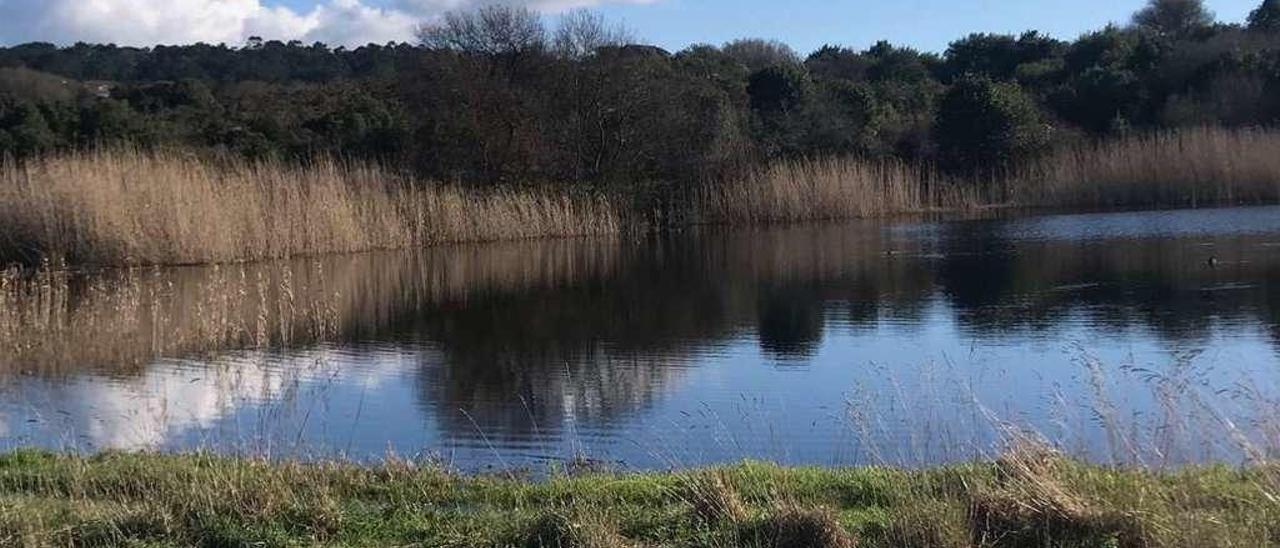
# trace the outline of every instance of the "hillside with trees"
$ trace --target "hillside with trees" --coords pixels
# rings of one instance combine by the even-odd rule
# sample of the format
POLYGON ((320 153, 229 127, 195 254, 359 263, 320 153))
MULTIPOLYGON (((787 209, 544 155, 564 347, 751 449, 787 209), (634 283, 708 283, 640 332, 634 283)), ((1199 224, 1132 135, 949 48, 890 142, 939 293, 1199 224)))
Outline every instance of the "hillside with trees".
POLYGON ((483 185, 554 183, 595 187, 688 183, 774 160, 839 155, 898 158, 968 174, 996 171, 1061 145, 1165 128, 1272 126, 1280 116, 1280 0, 1266 0, 1241 24, 1218 23, 1199 0, 1153 0, 1126 25, 1091 31, 1068 43, 1031 30, 1020 35, 974 34, 956 40, 940 55, 880 42, 862 51, 830 44, 804 57, 782 43, 750 39, 671 52, 643 44, 589 12, 573 12, 552 29, 534 12, 504 6, 454 14, 420 30, 418 43, 373 45, 352 49, 253 38, 240 47, 203 44, 141 48, 86 44, 63 47, 38 42, 0 49, 0 153, 15 158, 106 144, 192 149, 223 155, 291 160, 327 155, 379 162, 424 177, 483 185))

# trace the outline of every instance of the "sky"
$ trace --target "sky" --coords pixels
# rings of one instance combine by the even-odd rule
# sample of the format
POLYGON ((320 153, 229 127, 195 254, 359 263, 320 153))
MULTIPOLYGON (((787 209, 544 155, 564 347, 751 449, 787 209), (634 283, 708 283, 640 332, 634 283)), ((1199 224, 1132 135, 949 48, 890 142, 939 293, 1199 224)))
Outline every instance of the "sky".
MULTIPOLYGON (((1019 32, 1032 28, 1066 40, 1111 22, 1124 23, 1146 0, 662 0, 496 0, 500 3, 525 5, 554 17, 568 9, 586 7, 598 10, 609 20, 625 24, 642 41, 675 51, 693 43, 721 43, 741 36, 782 40, 804 54, 828 43, 862 48, 882 39, 928 51, 942 52, 950 41, 972 32, 1019 32)), ((350 46, 411 40, 414 27, 449 10, 469 9, 495 0, 0 0, 0 45, 42 40, 66 45, 78 41, 132 45, 178 44, 200 42, 240 45, 250 36, 350 46)), ((1222 21, 1239 22, 1262 0, 1207 0, 1207 4, 1222 21)))

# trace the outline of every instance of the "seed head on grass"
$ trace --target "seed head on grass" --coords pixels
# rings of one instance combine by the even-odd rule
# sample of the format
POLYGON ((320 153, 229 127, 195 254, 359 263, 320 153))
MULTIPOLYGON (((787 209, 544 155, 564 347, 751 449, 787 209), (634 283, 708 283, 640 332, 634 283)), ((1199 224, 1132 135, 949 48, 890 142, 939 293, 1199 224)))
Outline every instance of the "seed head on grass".
POLYGON ((994 463, 996 483, 992 487, 980 489, 972 495, 970 517, 974 543, 981 545, 1000 538, 1002 543, 1015 546, 1034 545, 1045 539, 1053 539, 1057 542, 1076 542, 1087 545, 1147 546, 1147 535, 1134 515, 1124 510, 1096 505, 1072 488, 1065 476, 1072 463, 1061 453, 1044 443, 1033 438, 1017 437, 1006 452, 994 463))
POLYGON ((618 532, 616 525, 609 518, 596 512, 567 509, 559 509, 548 512, 532 524, 523 543, 524 548, 633 548, 638 546, 618 532))
POLYGON ((921 496, 904 504, 893 512, 892 522, 887 530, 887 539, 890 545, 902 548, 970 548, 970 530, 966 508, 961 504, 955 504, 925 496, 921 496))
POLYGON ((709 525, 715 525, 723 523, 737 523, 745 521, 748 516, 747 508, 723 471, 716 471, 692 473, 685 476, 682 487, 677 497, 690 505, 694 516, 699 522, 709 525))
POLYGON ((763 519, 747 525, 741 537, 748 545, 773 548, 852 548, 857 545, 856 539, 840 524, 832 511, 826 508, 803 508, 790 503, 779 505, 763 519))

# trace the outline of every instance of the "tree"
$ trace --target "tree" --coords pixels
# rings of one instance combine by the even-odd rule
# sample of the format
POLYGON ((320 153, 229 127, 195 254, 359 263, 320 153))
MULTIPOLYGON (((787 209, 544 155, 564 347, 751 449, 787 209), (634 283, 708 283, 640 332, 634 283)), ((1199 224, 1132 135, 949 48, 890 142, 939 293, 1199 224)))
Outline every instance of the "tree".
POLYGON ((1139 41, 1136 33, 1111 24, 1103 29, 1085 34, 1067 48, 1064 58, 1066 71, 1073 74, 1078 74, 1097 66, 1127 66, 1134 55, 1139 41))
POLYGON ((757 145, 769 156, 791 155, 804 152, 802 144, 811 128, 803 114, 813 95, 813 82, 803 67, 792 65, 775 65, 754 72, 748 79, 747 91, 752 112, 753 129, 757 145))
POLYGON ((880 41, 867 50, 864 55, 872 61, 872 65, 868 71, 868 76, 872 81, 879 82, 894 81, 911 84, 918 84, 932 78, 932 69, 937 63, 937 58, 931 54, 924 54, 912 48, 906 47, 897 47, 885 41, 880 41))
POLYGON ((945 55, 944 72, 950 79, 969 74, 986 75, 999 80, 1013 80, 1022 65, 1038 63, 1061 55, 1063 43, 1035 31, 1028 31, 1016 38, 1011 35, 973 34, 963 39, 951 43, 945 55))
POLYGON ((474 11, 454 11, 446 13, 442 22, 419 27, 417 35, 421 43, 429 49, 450 50, 462 53, 495 56, 514 56, 545 49, 547 41, 546 32, 539 15, 530 9, 495 5, 480 8, 474 11))
POLYGON ((1211 27, 1214 22, 1214 14, 1204 6, 1203 0, 1149 0, 1148 5, 1133 16, 1133 26, 1164 36, 1176 38, 1184 38, 1211 27))
POLYGON ((1141 82, 1133 72, 1123 68, 1095 66, 1087 70, 1073 82, 1072 95, 1063 106, 1063 116, 1087 130, 1102 133, 1112 128, 1116 119, 1120 118, 1131 122, 1136 117, 1143 98, 1141 82))
POLYGON ((44 115, 38 107, 28 102, 14 103, 0 97, 0 135, 0 145, 4 145, 9 150, 0 150, 0 154, 7 152, 13 152, 19 155, 31 155, 47 151, 58 145, 57 136, 50 127, 44 115))
POLYGON ((874 92, 868 83, 856 83, 846 80, 821 81, 814 99, 805 111, 804 125, 807 131, 803 144, 803 152, 808 153, 835 154, 860 153, 878 153, 875 139, 881 110, 874 92))
POLYGON ((951 43, 945 53, 945 61, 946 73, 952 78, 962 76, 966 74, 985 75, 995 79, 1004 80, 1011 79, 1020 60, 1016 39, 1012 35, 972 34, 965 38, 951 43))
POLYGON ((561 16, 560 23, 556 30, 553 41, 553 47, 556 54, 566 59, 581 59, 595 53, 598 49, 608 46, 622 46, 631 42, 634 38, 625 27, 609 25, 599 13, 584 9, 575 9, 561 16))
POLYGON ((1270 32, 1275 32, 1280 31, 1280 0, 1264 0, 1260 6, 1251 12, 1248 18, 1248 28, 1253 31, 1270 32))
POLYGON ((825 45, 805 59, 805 65, 813 76, 829 79, 844 80, 854 82, 860 82, 865 81, 872 62, 861 54, 851 49, 830 45, 825 45))
POLYGON ((752 108, 758 111, 768 113, 785 113, 794 110, 802 104, 809 92, 811 85, 808 75, 801 67, 776 65, 756 71, 749 77, 747 89, 752 108))
POLYGON ((724 45, 722 51, 752 71, 757 71, 774 65, 798 65, 800 61, 799 57, 793 49, 788 45, 778 41, 751 38, 735 40, 724 45))
POLYGON ((956 171, 991 172, 1007 167, 1014 161, 1043 150, 1049 144, 1050 128, 1043 120, 1037 106, 1016 84, 995 82, 985 77, 968 76, 957 81, 943 97, 936 124, 937 139, 945 164, 956 171))

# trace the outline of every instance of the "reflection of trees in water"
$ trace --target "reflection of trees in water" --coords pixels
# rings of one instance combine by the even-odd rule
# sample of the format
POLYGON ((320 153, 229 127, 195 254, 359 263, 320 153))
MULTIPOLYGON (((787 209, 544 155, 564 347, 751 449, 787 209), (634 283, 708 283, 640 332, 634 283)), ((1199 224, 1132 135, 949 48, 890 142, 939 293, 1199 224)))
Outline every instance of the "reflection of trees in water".
POLYGON ((761 285, 757 329, 760 346, 767 354, 785 358, 809 358, 816 352, 822 341, 825 329, 824 304, 820 294, 815 288, 802 286, 771 287, 769 283, 761 285))
MULTIPOLYGON (((605 423, 644 408, 679 382, 684 365, 704 349, 752 334, 765 355, 802 360, 815 354, 832 325, 871 327, 887 321, 918 328, 928 313, 948 309, 965 332, 983 337, 1017 337, 1019 331, 1052 329, 1073 317, 1103 333, 1143 327, 1181 348, 1200 344, 1223 321, 1264 322, 1280 346, 1280 291, 1267 285, 1280 276, 1280 251, 1246 235, 1219 240, 1211 251, 1194 239, 1053 241, 1007 239, 998 222, 947 223, 921 237, 881 230, 877 225, 830 225, 688 234, 635 245, 595 241, 542 242, 431 249, 417 253, 373 254, 294 263, 148 273, 138 281, 69 291, 56 305, 63 315, 58 329, 39 331, 50 348, 72 348, 72 366, 144 362, 158 354, 183 355, 231 347, 307 345, 321 337, 339 341, 429 341, 442 361, 422 364, 421 398, 452 432, 474 432, 476 424, 515 436, 573 421, 605 423), (1203 261, 1215 253, 1225 264, 1212 270, 1203 261)), ((25 346, 30 357, 46 350, 25 346)))
POLYGON ((500 288, 509 291, 574 284, 582 280, 596 279, 611 268, 618 249, 611 241, 593 241, 590 245, 553 243, 434 248, 420 252, 348 255, 304 260, 190 268, 113 270, 87 275, 42 272, 32 277, 0 277, 0 374, 22 370, 50 375, 70 374, 91 369, 116 374, 134 374, 158 357, 191 356, 230 349, 307 346, 322 341, 352 341, 375 337, 404 315, 435 302, 463 299, 468 292, 500 288))
POLYGON ((1078 318, 1098 333, 1122 333, 1135 327, 1145 328, 1176 347, 1200 346, 1225 319, 1274 326, 1280 319, 1280 305, 1267 283, 1280 267, 1280 254, 1261 246, 1262 240, 1249 237, 1224 238, 1208 248, 1201 239, 1057 241, 1007 241, 991 223, 967 223, 954 226, 939 244, 942 249, 937 270, 938 281, 962 326, 980 336, 1005 337, 1010 331, 1051 329, 1069 318, 1078 318), (1210 256, 1249 258, 1231 261, 1218 268, 1210 268, 1205 260, 1210 256))
POLYGON ((445 302, 404 318, 396 330, 433 341, 444 357, 438 366, 428 367, 422 379, 423 401, 437 411, 442 427, 457 434, 474 434, 477 427, 487 430, 486 435, 527 436, 536 429, 557 430, 570 419, 598 425, 645 407, 682 375, 681 363, 701 346, 728 337, 733 311, 743 308, 734 292, 721 291, 715 278, 702 275, 686 249, 670 249, 659 259, 629 264, 607 277, 568 287, 518 292, 488 291, 471 293, 464 302, 445 302))
POLYGON ((598 279, 574 285, 529 291, 478 291, 467 296, 465 302, 447 301, 404 317, 394 329, 400 336, 430 340, 442 354, 442 364, 424 367, 423 402, 437 412, 444 427, 459 435, 476 435, 476 429, 517 438, 564 424, 568 419, 601 425, 642 408, 670 389, 696 352, 747 333, 755 335, 764 353, 784 358, 804 358, 816 351, 824 336, 827 302, 886 302, 885 309, 913 315, 922 308, 918 301, 930 285, 928 273, 906 262, 877 267, 883 245, 878 232, 843 229, 828 232, 809 229, 763 231, 759 233, 714 233, 662 241, 630 250, 619 258, 619 267, 598 279))
POLYGON ((969 313, 988 309, 998 304, 1008 292, 1014 289, 1017 281, 1014 265, 1016 257, 1009 243, 1001 237, 998 223, 987 221, 971 221, 949 224, 939 244, 941 258, 936 267, 936 274, 943 291, 952 307, 962 316, 961 321, 998 321, 1003 318, 984 313, 972 318, 966 317, 969 313))

